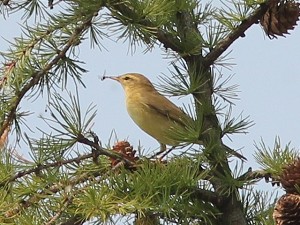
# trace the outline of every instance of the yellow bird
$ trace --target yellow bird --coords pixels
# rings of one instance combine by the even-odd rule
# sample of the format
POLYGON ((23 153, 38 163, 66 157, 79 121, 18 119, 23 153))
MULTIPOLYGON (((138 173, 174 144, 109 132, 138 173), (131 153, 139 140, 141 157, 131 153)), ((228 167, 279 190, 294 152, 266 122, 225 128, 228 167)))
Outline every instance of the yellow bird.
MULTIPOLYGON (((177 146, 183 142, 186 142, 183 140, 179 140, 174 137, 175 132, 182 134, 187 133, 189 129, 189 125, 193 124, 193 119, 186 114, 172 102, 158 92, 147 78, 141 74, 135 73, 128 73, 123 75, 115 77, 109 76, 103 76, 102 79, 109 78, 118 81, 122 86, 125 92, 126 104, 127 110, 130 116, 133 120, 141 129, 154 138, 161 144, 161 150, 166 150, 166 145, 177 146)), ((202 143, 196 138, 192 142, 197 144, 202 143)))

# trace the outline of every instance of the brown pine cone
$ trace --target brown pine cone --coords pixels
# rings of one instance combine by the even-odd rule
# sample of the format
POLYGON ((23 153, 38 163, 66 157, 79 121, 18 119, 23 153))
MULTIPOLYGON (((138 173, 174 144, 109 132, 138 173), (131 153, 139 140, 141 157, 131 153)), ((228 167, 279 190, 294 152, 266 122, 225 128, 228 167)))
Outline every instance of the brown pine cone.
POLYGON ((296 194, 285 194, 277 201, 274 209, 273 216, 273 217, 275 221, 275 225, 299 225, 300 217, 300 195, 296 194))
POLYGON ((300 4, 293 0, 276 0, 278 1, 273 1, 273 2, 269 9, 263 16, 260 21, 260 23, 262 26, 265 32, 268 36, 270 39, 275 38, 277 38, 277 36, 285 36, 285 34, 289 34, 288 30, 293 30, 297 24, 298 19, 299 21, 300 11, 300 4))
MULTIPOLYGON (((137 161, 139 159, 136 155, 135 157, 136 152, 130 144, 129 142, 125 141, 118 141, 113 147, 112 151, 114 151, 120 154, 126 159, 133 162, 137 161)), ((121 162, 121 160, 119 159, 114 158, 110 158, 111 162, 111 166, 113 167, 117 165, 117 164, 121 162)))
POLYGON ((296 189, 296 186, 300 187, 300 158, 299 158, 290 164, 285 167, 281 175, 280 176, 280 183, 281 183, 283 188, 285 189, 287 193, 298 193, 296 189))

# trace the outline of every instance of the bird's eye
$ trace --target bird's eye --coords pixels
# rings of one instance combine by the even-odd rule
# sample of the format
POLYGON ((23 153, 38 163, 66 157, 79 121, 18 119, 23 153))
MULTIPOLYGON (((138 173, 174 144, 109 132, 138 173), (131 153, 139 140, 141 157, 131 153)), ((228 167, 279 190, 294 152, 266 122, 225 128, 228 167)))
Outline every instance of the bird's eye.
POLYGON ((129 80, 131 78, 127 76, 123 78, 125 79, 123 80, 129 80))

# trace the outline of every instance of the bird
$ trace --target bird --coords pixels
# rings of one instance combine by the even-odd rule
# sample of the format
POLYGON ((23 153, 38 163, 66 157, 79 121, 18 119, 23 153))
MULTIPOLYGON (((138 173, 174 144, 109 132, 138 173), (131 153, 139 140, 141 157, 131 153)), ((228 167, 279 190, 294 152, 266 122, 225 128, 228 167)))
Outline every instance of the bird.
MULTIPOLYGON (((185 134, 191 130, 191 125, 195 121, 180 108, 163 95, 159 93, 149 79, 143 75, 138 73, 127 73, 119 76, 103 76, 102 80, 106 79, 106 78, 114 80, 120 83, 124 89, 127 112, 132 119, 141 129, 159 142, 161 147, 161 152, 166 151, 166 145, 174 147, 179 145, 186 140, 181 140, 175 137, 175 133, 185 134)), ((191 140, 192 143, 202 144, 201 139, 200 141, 198 135, 195 140, 191 140)), ((242 157, 244 157, 232 150, 235 153, 242 157)))

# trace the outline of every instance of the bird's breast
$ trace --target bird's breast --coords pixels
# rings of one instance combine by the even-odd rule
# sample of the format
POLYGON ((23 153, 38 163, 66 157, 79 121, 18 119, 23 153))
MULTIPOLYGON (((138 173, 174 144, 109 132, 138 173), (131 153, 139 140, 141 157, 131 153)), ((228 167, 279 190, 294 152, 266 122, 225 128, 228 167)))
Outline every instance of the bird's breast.
POLYGON ((161 143, 169 145, 174 145, 178 144, 171 139, 169 133, 172 128, 175 124, 169 118, 158 113, 152 109, 146 104, 145 104, 143 100, 143 96, 138 94, 134 96, 126 96, 126 104, 128 113, 134 122, 144 131, 157 140, 161 143))

